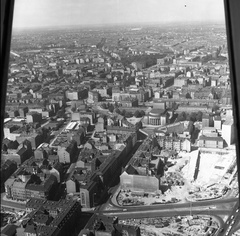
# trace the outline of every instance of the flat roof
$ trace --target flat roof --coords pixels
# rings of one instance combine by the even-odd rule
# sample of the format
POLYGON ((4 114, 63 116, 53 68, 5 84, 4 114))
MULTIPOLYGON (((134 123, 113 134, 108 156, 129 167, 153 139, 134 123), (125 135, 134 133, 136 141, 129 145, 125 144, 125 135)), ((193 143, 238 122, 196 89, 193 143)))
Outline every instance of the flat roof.
POLYGON ((227 120, 222 124, 225 125, 233 125, 233 119, 229 119, 227 120))
POLYGON ((11 118, 4 118, 4 124, 7 123, 13 119, 11 118))

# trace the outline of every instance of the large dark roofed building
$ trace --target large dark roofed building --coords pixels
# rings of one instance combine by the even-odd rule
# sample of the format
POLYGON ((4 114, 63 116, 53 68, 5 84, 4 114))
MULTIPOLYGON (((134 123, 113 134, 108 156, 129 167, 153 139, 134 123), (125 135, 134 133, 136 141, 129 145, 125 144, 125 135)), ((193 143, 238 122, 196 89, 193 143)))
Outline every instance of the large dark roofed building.
POLYGON ((50 236, 55 236, 59 235, 59 229, 56 227, 41 225, 37 226, 33 225, 27 225, 24 232, 25 232, 25 235, 30 235, 35 236, 39 235, 50 236))
POLYGON ((16 230, 17 226, 12 224, 9 224, 1 230, 1 235, 4 236, 15 236, 16 234, 16 230))
POLYGON ((1 180, 1 187, 3 187, 4 183, 14 172, 15 170, 16 172, 17 167, 17 163, 13 161, 9 160, 8 160, 2 165, 1 166, 0 172, 1 180))
POLYGON ((25 235, 31 235, 58 236, 71 235, 79 224, 80 217, 81 211, 81 206, 78 201, 73 201, 61 200, 57 202, 53 201, 49 201, 40 199, 32 198, 26 204, 26 211, 30 213, 28 215, 22 224, 25 229, 25 235))
POLYGON ((93 215, 85 227, 79 234, 79 236, 94 236, 92 235, 99 236, 108 236, 110 235, 115 236, 120 235, 118 236, 125 235, 136 236, 140 236, 140 228, 136 226, 134 226, 119 224, 118 218, 116 217, 111 217, 101 216, 101 218, 95 215, 93 215))
POLYGON ((6 196, 9 198, 17 200, 22 200, 24 201, 33 197, 41 198, 46 199, 51 199, 55 194, 56 187, 58 186, 58 180, 57 176, 53 173, 44 173, 39 167, 36 163, 34 158, 30 158, 30 159, 24 162, 23 165, 16 170, 11 177, 6 180, 5 184, 5 188, 6 196))

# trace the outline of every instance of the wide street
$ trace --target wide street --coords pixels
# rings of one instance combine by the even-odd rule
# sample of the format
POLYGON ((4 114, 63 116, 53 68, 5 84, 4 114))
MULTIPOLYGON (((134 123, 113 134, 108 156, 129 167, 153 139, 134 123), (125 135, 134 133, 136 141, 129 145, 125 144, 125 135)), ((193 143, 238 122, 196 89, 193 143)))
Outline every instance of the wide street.
POLYGON ((14 209, 15 210, 25 210, 25 203, 10 201, 3 200, 5 199, 3 198, 5 194, 6 193, 2 193, 1 196, 1 207, 6 208, 10 210, 14 209))
POLYGON ((122 209, 127 209, 128 212, 134 212, 143 211, 156 210, 165 211, 165 210, 178 213, 180 209, 188 209, 188 213, 192 208, 192 210, 197 209, 202 210, 208 208, 208 212, 212 212, 220 210, 225 211, 230 213, 232 208, 234 207, 237 202, 237 198, 228 198, 226 199, 219 199, 203 201, 184 203, 161 204, 157 204, 146 206, 129 206, 131 207, 123 206, 118 206, 112 203, 110 203, 113 207, 114 205, 114 210, 106 210, 101 207, 98 212, 106 214, 110 213, 121 212, 124 210, 122 209))
POLYGON ((237 198, 221 198, 218 199, 203 201, 183 203, 169 204, 159 204, 147 206, 133 206, 129 207, 123 206, 119 206, 113 203, 114 202, 110 199, 107 204, 103 205, 96 210, 95 213, 101 215, 113 216, 117 216, 121 219, 135 218, 133 219, 148 217, 163 217, 195 215, 208 215, 215 218, 219 222, 220 226, 219 228, 225 229, 221 232, 218 232, 218 235, 226 235, 226 231, 230 228, 231 232, 233 232, 238 229, 240 229, 240 216, 239 212, 236 212, 239 206, 237 198), (112 209, 107 210, 106 206, 111 206, 112 209), (233 219, 235 221, 232 223, 233 219))

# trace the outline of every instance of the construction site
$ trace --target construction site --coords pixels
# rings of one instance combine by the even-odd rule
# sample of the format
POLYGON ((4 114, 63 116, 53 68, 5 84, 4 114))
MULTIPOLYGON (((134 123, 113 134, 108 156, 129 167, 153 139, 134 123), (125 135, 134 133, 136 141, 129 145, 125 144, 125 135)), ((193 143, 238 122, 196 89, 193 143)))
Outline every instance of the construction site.
MULTIPOLYGON (((237 195, 238 193, 236 186, 236 176, 237 172, 236 161, 236 155, 235 148, 233 147, 230 149, 225 149, 220 152, 201 150, 196 150, 189 153, 181 152, 176 156, 170 158, 166 161, 171 163, 166 170, 165 168, 164 174, 160 179, 160 186, 167 186, 164 191, 160 189, 154 192, 148 192, 143 189, 140 191, 135 191, 135 189, 121 187, 117 199, 120 205, 149 205, 159 203, 173 203, 204 200, 222 197, 231 189, 233 195, 237 195)), ((150 164, 157 165, 159 159, 153 159, 150 164)))

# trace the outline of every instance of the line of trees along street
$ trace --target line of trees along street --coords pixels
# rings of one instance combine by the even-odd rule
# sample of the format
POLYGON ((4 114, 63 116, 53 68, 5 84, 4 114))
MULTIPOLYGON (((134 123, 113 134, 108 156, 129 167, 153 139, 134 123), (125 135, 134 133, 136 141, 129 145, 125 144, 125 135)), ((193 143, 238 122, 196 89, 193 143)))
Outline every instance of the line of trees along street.
POLYGON ((126 66, 130 65, 133 62, 142 62, 146 63, 146 67, 149 67, 157 64, 157 59, 160 59, 166 56, 165 54, 153 54, 149 55, 145 54, 146 55, 136 55, 125 57, 123 57, 122 56, 121 61, 125 67, 126 66))
POLYGON ((184 112, 181 112, 178 116, 176 120, 176 122, 185 121, 190 121, 194 122, 198 121, 202 121, 202 119, 203 113, 200 111, 196 112, 198 113, 194 112, 190 113, 190 114, 183 111, 184 112))

